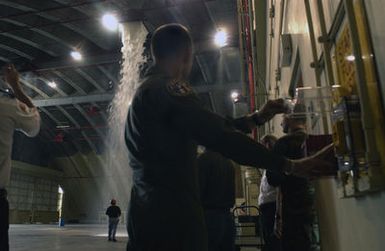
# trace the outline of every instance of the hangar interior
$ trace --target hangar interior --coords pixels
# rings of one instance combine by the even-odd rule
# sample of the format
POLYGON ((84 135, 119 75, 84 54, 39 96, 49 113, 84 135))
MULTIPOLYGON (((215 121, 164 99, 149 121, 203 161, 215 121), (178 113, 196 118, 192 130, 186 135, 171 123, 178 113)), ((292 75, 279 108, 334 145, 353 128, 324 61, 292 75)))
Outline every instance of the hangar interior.
MULTIPOLYGON (((11 250, 108 250, 112 247, 104 239, 105 211, 111 198, 116 198, 123 212, 118 237, 124 239, 128 237, 123 225, 130 195, 131 174, 118 130, 122 128, 113 124, 121 119, 115 109, 129 104, 117 94, 125 83, 125 66, 134 57, 148 56, 148 35, 163 24, 180 23, 189 28, 194 44, 194 62, 189 82, 208 109, 225 117, 238 117, 260 108, 269 98, 304 99, 310 110, 308 129, 314 135, 332 135, 340 162, 339 177, 322 179, 314 182, 317 214, 317 250, 338 251, 384 250, 385 211, 385 156, 384 114, 385 104, 385 29, 383 12, 385 4, 380 0, 109 0, 0 0, 0 66, 13 62, 20 73, 22 86, 38 108, 42 121, 41 131, 36 138, 29 138, 15 131, 12 153, 12 175, 8 190, 10 206, 10 236, 11 250), (360 106, 358 117, 348 118, 335 115, 342 97, 349 97, 360 106), (105 14, 115 15, 123 28, 114 28, 114 23, 102 23, 105 14), (367 164, 364 170, 353 162, 358 158, 367 164), (124 41, 138 45, 128 48, 123 46, 124 41), (353 144, 362 151, 352 150, 353 144), (353 130, 346 130, 346 122, 353 130), (331 91, 324 95, 321 90, 331 91), (351 144, 341 143, 346 140, 351 144)), ((253 168, 238 166, 236 170, 236 190, 237 204, 257 205, 261 172, 253 168)), ((258 139, 267 133, 282 136, 281 117, 277 116, 253 136, 258 139)), ((124 250, 124 240, 113 247, 124 250)), ((248 250, 259 250, 260 246, 251 244, 248 250)), ((6 87, 2 78, 0 85, 6 87)))

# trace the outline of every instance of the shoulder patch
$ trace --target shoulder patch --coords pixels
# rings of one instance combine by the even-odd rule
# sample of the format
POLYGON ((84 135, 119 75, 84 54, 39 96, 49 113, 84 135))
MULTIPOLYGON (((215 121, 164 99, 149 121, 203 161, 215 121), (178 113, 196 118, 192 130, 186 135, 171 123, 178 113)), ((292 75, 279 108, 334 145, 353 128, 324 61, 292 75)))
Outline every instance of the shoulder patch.
POLYGON ((171 80, 167 85, 167 89, 170 94, 174 96, 187 96, 193 94, 194 92, 189 83, 185 81, 171 80))

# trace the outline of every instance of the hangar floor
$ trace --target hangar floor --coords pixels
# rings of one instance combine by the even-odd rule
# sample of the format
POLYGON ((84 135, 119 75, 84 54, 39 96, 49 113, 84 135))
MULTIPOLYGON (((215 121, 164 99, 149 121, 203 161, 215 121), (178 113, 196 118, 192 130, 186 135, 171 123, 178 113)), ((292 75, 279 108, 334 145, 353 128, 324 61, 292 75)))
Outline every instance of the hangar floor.
MULTIPOLYGON (((44 251, 103 251, 111 250, 124 251, 127 240, 127 234, 124 225, 120 225, 117 234, 118 242, 107 242, 107 227, 103 225, 67 225, 64 227, 60 228, 54 225, 11 225, 10 230, 10 250, 15 251, 29 251, 33 250, 44 251)), ((258 249, 250 248, 242 248, 242 251, 253 251, 258 249)))
POLYGON ((117 234, 118 242, 107 242, 107 226, 101 225, 67 225, 62 228, 52 225, 11 225, 10 230, 10 250, 15 251, 29 251, 33 250, 46 251, 60 250, 61 251, 94 251, 119 250, 124 251, 127 240, 127 234, 124 225, 120 225, 117 234))

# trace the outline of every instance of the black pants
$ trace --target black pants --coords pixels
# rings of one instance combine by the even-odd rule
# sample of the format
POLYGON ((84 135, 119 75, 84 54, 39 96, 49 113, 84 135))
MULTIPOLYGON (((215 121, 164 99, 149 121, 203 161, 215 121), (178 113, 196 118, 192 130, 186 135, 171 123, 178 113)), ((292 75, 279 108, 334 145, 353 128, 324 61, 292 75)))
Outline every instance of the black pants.
POLYGON ((311 218, 311 214, 292 214, 283 212, 283 230, 282 243, 282 247, 284 251, 311 251, 312 226, 311 218))
POLYGON ((260 216, 263 234, 265 245, 263 250, 266 251, 280 251, 281 249, 281 244, 279 238, 278 240, 274 234, 275 212, 276 214, 276 203, 274 202, 270 202, 272 203, 268 203, 260 205, 260 216))
POLYGON ((128 208, 127 227, 129 237, 129 241, 127 247, 127 251, 207 251, 207 234, 204 222, 204 213, 199 201, 194 199, 190 194, 179 194, 179 192, 171 192, 162 187, 158 187, 151 192, 140 190, 136 184, 132 190, 130 203, 128 208))
POLYGON ((235 227, 233 218, 231 212, 230 214, 230 209, 224 209, 220 210, 205 210, 205 220, 208 236, 208 251, 235 251, 235 227))
POLYGON ((119 217, 109 217, 108 232, 108 239, 111 240, 115 240, 116 238, 115 239, 117 229, 119 222, 119 217))
POLYGON ((9 204, 7 198, 7 194, 6 190, 2 189, 0 189, 0 251, 9 251, 9 241, 8 237, 9 223, 9 204))

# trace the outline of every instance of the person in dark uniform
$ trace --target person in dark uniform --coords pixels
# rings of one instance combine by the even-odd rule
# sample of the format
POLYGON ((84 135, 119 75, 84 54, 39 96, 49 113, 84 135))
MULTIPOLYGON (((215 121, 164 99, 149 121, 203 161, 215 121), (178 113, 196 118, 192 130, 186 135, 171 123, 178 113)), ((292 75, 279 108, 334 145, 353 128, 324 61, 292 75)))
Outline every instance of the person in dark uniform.
POLYGON ((235 251, 235 227, 232 215, 231 210, 235 203, 235 172, 234 163, 220 154, 206 149, 205 152, 199 155, 197 163, 199 174, 199 178, 201 202, 203 207, 208 237, 208 251, 235 251))
POLYGON ((262 124, 284 110, 283 100, 268 102, 259 112, 235 121, 227 120, 203 108, 199 100, 186 80, 190 72, 192 64, 192 40, 186 28, 177 24, 161 26, 154 32, 151 43, 151 48, 155 64, 146 74, 134 96, 127 117, 125 139, 129 154, 129 164, 133 171, 133 184, 129 207, 127 228, 129 236, 127 250, 134 251, 207 251, 206 231, 203 212, 199 197, 198 173, 196 166, 197 144, 210 148, 239 163, 250 166, 260 166, 278 173, 285 172, 303 176, 329 174, 335 168, 324 160, 324 154, 319 154, 317 157, 301 161, 292 161, 270 151, 235 129, 235 127, 249 131, 258 124, 262 124))
MULTIPOLYGON (((279 197, 277 215, 277 220, 281 222, 276 226, 280 229, 276 229, 281 238, 282 251, 311 251, 311 246, 313 197, 311 192, 309 180, 303 178, 270 172, 268 170, 267 177, 269 184, 279 188, 279 197)), ((285 115, 282 123, 283 131, 288 134, 280 138, 276 143, 274 147, 274 151, 291 159, 299 159, 305 157, 305 143, 307 138, 305 107, 297 104, 294 108, 294 114, 290 115, 285 115)))
POLYGON ((113 199, 111 201, 111 206, 108 207, 106 211, 106 215, 109 217, 108 230, 108 241, 112 241, 116 242, 117 241, 115 236, 116 236, 117 227, 119 222, 119 219, 121 215, 121 208, 116 205, 116 201, 117 200, 113 199))

